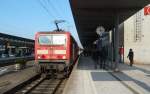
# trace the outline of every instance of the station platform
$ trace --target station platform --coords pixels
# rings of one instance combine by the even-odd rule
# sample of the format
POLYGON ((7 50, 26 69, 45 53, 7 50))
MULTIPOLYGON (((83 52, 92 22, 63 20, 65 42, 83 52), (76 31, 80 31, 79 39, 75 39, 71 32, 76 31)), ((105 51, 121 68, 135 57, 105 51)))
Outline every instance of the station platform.
POLYGON ((150 65, 139 65, 138 66, 134 65, 135 66, 131 67, 126 64, 119 64, 120 72, 114 72, 110 70, 96 69, 94 69, 94 61, 90 58, 92 57, 85 57, 81 56, 78 61, 73 70, 67 83, 63 92, 63 94, 150 94, 150 65), (145 68, 144 66, 145 66, 147 67, 145 68))

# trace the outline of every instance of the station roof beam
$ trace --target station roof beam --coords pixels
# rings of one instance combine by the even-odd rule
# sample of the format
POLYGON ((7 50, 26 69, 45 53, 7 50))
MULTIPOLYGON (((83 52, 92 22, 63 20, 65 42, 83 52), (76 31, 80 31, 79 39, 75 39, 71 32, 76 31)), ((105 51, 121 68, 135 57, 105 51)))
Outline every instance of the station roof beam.
POLYGON ((70 3, 73 14, 75 21, 75 22, 79 36, 81 42, 84 48, 87 45, 92 44, 94 40, 95 41, 97 37, 92 38, 95 33, 96 35, 95 31, 98 25, 104 26, 107 31, 113 29, 115 26, 116 16, 119 15, 119 24, 121 23, 138 11, 148 4, 150 3, 150 0, 70 0, 70 3), (91 36, 86 36, 90 34, 93 35, 91 36))

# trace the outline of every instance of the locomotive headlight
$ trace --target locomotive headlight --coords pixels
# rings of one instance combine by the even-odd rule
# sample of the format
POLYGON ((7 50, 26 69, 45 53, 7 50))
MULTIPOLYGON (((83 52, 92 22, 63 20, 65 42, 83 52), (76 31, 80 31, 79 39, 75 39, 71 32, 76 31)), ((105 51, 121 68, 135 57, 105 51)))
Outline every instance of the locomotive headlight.
POLYGON ((41 59, 40 55, 39 57, 38 55, 38 59, 41 59))
POLYGON ((66 56, 61 57, 64 59, 66 59, 66 56))
POLYGON ((66 50, 54 50, 54 54, 66 54, 66 50))

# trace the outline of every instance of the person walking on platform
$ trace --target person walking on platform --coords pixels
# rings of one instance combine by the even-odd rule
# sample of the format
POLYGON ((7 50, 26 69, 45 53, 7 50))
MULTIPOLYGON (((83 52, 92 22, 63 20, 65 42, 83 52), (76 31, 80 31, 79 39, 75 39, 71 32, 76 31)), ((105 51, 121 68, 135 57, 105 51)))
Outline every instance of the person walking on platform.
POLYGON ((101 49, 99 53, 101 54, 99 54, 100 58, 99 57, 100 60, 99 65, 101 70, 103 67, 103 51, 101 49))
POLYGON ((101 63, 100 68, 105 69, 106 68, 106 64, 107 54, 106 49, 107 48, 103 47, 101 53, 101 63))
POLYGON ((130 49, 128 54, 127 58, 129 58, 130 62, 130 66, 134 65, 133 64, 134 53, 132 49, 130 49))
POLYGON ((99 51, 98 50, 94 50, 92 54, 92 57, 94 61, 94 66, 96 70, 97 68, 99 57, 99 51))

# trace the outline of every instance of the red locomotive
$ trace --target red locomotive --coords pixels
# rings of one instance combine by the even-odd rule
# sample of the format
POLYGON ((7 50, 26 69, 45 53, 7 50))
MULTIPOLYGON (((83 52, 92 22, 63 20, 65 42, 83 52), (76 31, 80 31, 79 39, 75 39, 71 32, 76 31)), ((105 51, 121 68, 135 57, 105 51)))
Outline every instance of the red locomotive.
POLYGON ((35 54, 36 70, 39 72, 48 74, 51 73, 59 74, 68 75, 70 67, 71 67, 77 58, 78 54, 78 46, 77 44, 69 32, 38 32, 35 37, 35 54))

